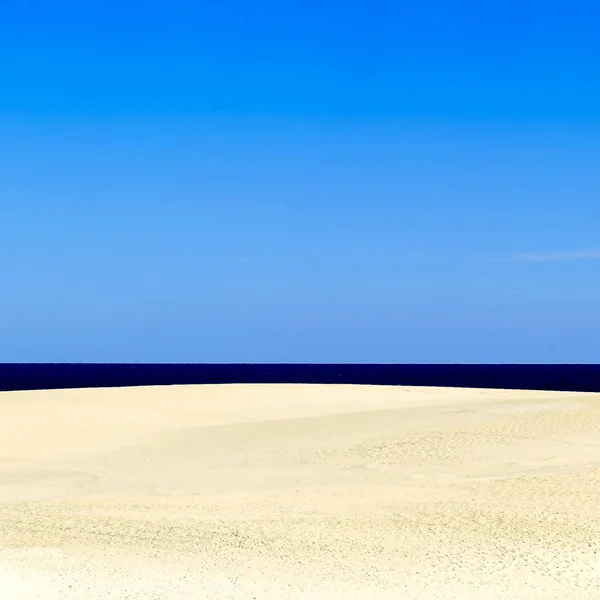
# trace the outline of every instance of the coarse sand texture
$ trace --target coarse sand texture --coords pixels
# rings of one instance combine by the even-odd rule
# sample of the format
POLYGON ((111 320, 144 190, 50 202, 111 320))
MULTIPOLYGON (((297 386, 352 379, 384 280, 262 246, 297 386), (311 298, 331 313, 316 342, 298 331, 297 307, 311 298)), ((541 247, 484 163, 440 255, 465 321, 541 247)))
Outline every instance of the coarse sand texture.
POLYGON ((228 599, 427 600, 600 600, 600 394, 401 387, 295 385, 218 385, 12 392, 0 393, 0 600, 224 600, 228 599))

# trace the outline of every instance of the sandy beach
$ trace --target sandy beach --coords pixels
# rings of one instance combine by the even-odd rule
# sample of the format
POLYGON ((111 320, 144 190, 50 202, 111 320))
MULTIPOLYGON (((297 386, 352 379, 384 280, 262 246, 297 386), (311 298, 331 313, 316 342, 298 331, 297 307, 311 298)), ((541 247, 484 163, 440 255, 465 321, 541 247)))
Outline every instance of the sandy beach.
POLYGON ((225 385, 41 391, 0 393, 0 598, 4 600, 365 599, 424 600, 481 599, 597 600, 600 596, 600 394, 398 387, 296 385, 225 385))

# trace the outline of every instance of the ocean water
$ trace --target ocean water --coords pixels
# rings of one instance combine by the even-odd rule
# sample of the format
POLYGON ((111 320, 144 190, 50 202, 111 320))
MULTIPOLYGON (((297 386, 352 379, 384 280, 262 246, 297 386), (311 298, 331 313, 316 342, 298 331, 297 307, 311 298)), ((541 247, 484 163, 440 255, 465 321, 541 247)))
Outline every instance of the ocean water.
POLYGON ((0 363, 0 391, 50 389, 189 384, 243 383, 298 383, 430 386, 600 392, 600 365, 580 364, 548 365, 544 364, 276 364, 110 364, 106 363, 98 364, 42 364, 36 363, 16 364, 0 363))

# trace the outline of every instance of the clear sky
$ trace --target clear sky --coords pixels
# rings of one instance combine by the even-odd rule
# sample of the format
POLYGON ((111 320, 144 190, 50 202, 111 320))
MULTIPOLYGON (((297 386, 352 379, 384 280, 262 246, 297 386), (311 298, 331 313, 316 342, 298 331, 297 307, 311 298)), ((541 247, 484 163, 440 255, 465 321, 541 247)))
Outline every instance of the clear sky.
POLYGON ((600 2, 399 1, 305 0, 301 2, 224 0, 134 1, 17 0, 0 3, 0 361, 9 362, 600 362, 600 2))

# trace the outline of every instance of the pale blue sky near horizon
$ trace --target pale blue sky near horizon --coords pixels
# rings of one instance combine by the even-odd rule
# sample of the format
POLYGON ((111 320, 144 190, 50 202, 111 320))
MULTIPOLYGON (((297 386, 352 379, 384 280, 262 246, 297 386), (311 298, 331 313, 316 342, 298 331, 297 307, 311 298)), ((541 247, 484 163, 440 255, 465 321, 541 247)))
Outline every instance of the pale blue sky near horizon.
POLYGON ((592 2, 507 2, 495 7, 476 2, 325 2, 166 2, 48 1, 3 3, 0 10, 0 362, 253 362, 600 363, 600 5, 592 2))

